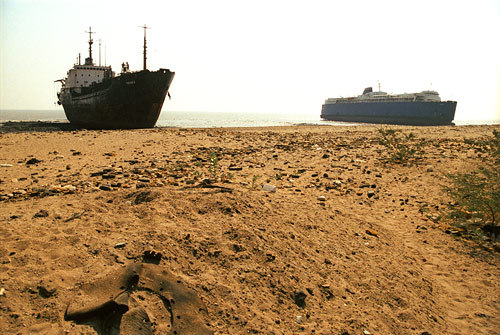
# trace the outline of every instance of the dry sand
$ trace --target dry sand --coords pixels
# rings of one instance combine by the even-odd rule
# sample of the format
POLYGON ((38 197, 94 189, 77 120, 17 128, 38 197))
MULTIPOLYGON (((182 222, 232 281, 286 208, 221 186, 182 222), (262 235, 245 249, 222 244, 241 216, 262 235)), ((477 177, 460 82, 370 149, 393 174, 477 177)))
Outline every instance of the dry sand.
MULTIPOLYGON (((209 312, 202 318, 213 334, 500 334, 500 264, 498 254, 446 233, 447 222, 439 217, 449 201, 442 191, 444 173, 472 169, 481 159, 480 154, 464 143, 464 138, 490 137, 496 126, 438 127, 395 127, 432 141, 418 166, 384 165, 387 150, 376 142, 378 126, 335 127, 302 126, 294 127, 239 129, 160 129, 125 131, 85 131, 21 132, 0 134, 0 326, 6 334, 95 334, 92 327, 64 320, 65 310, 79 289, 108 273, 140 259, 148 249, 163 254, 159 265, 193 290, 209 312), (261 190, 264 182, 276 186, 276 193, 261 190), (215 177, 219 182, 209 185, 201 180, 215 177), (219 161, 210 163, 212 151, 219 161)), ((146 299, 141 303, 153 315, 156 307, 146 299)), ((155 324, 158 334, 163 325, 155 324)))

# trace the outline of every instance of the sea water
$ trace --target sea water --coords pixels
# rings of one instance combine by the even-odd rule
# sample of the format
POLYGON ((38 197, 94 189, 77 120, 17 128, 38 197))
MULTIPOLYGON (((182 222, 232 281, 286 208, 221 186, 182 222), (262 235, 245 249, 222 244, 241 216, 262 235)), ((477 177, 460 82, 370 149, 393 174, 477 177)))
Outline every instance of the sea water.
MULTIPOLYGON (((343 123, 321 120, 319 116, 314 117, 303 115, 268 114, 258 113, 198 112, 179 112, 165 111, 161 113, 156 125, 158 127, 202 128, 227 127, 256 127, 279 126, 287 126, 300 124, 319 125, 347 125, 347 123, 343 123)), ((34 121, 57 122, 68 122, 63 110, 0 110, 0 122, 13 121, 34 121)))
MULTIPOLYGON (((271 114, 256 113, 202 112, 188 112, 162 111, 156 125, 158 127, 202 128, 227 127, 257 127, 280 126, 289 126, 301 124, 310 125, 331 125, 344 126, 355 125, 352 123, 348 123, 322 120, 317 112, 316 116, 306 115, 292 115, 279 113, 271 114)), ((68 122, 63 110, 0 110, 0 122, 13 121, 34 121, 57 122, 68 122)), ((477 125, 500 124, 500 120, 484 121, 486 120, 454 120, 455 125, 477 125)))

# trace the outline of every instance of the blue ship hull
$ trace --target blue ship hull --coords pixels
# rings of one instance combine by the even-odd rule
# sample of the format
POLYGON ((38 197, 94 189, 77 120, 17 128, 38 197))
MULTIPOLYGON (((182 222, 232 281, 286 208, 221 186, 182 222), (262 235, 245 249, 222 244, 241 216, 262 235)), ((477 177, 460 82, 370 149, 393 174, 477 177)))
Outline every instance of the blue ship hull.
POLYGON ((387 124, 428 126, 439 125, 453 125, 453 121, 456 108, 456 101, 431 102, 425 101, 417 101, 413 102, 342 102, 322 105, 321 119, 336 121, 387 124))

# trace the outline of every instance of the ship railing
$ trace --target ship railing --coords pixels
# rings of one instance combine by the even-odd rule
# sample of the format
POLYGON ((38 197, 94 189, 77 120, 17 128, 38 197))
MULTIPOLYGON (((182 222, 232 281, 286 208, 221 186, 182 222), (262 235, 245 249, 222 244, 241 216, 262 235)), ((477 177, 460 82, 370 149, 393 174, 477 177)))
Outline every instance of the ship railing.
POLYGON ((434 101, 435 103, 435 100, 427 100, 420 97, 414 98, 416 97, 412 97, 410 98, 402 98, 390 99, 386 98, 380 99, 381 98, 375 99, 348 99, 344 98, 340 99, 331 99, 333 100, 328 99, 324 102, 327 104, 338 103, 361 103, 382 102, 404 102, 425 101, 434 101))

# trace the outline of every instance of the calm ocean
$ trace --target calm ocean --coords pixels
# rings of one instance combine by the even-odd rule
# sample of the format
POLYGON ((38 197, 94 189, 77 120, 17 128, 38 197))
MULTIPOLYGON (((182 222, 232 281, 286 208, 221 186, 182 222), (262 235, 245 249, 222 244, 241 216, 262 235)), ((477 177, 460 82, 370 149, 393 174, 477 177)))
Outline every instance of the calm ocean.
MULTIPOLYGON (((337 125, 346 126, 353 124, 321 120, 319 114, 315 116, 299 115, 271 114, 253 113, 233 113, 201 112, 178 112, 166 111, 162 112, 156 125, 162 127, 201 128, 226 127, 255 127, 278 126, 287 126, 300 124, 317 125, 337 125)), ((62 110, 0 110, 0 122, 11 121, 45 121, 68 122, 62 110)), ((456 125, 500 124, 500 121, 467 121, 455 120, 456 125)))

